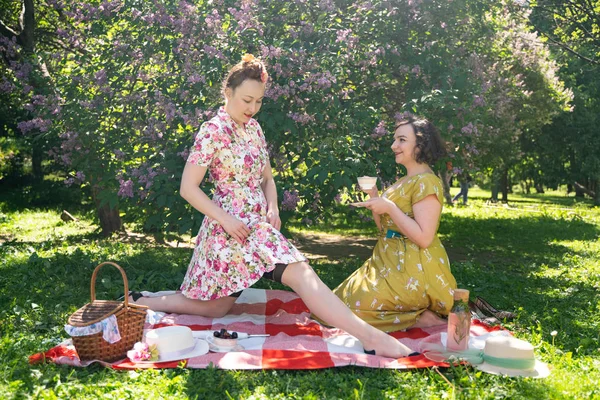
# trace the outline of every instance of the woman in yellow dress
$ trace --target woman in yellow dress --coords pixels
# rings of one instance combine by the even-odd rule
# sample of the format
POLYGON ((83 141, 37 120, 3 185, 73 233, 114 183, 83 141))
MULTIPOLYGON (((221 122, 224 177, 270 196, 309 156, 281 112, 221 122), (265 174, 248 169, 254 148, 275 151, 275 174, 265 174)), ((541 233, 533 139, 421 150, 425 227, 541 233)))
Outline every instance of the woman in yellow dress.
POLYGON ((453 304, 453 292, 457 284, 451 272, 447 254, 437 235, 443 200, 443 189, 441 181, 432 171, 430 166, 445 154, 444 144, 437 130, 428 120, 411 118, 397 123, 391 148, 395 155, 395 161, 406 168, 407 174, 379 196, 377 187, 367 191, 369 200, 354 205, 369 208, 381 233, 372 255, 365 263, 333 291, 357 316, 381 330, 388 332, 414 327, 426 327, 447 323, 443 317, 447 316, 453 304))

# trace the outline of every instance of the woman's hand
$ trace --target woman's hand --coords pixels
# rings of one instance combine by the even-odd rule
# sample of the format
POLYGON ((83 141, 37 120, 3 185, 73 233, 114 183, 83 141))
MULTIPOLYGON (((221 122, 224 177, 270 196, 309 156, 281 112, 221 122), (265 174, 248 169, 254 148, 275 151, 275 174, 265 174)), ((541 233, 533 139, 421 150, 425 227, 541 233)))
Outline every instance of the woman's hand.
POLYGON ((243 245, 247 237, 250 233, 249 227, 245 223, 228 214, 221 223, 225 231, 237 241, 243 245))
POLYGON ((272 210, 268 210, 266 215, 267 221, 270 224, 276 229, 279 231, 281 227, 281 221, 280 219, 278 210, 274 210, 270 209, 272 210))
POLYGON ((371 199, 372 198, 379 197, 379 192, 376 185, 374 185, 371 189, 365 190, 363 189, 362 191, 369 195, 371 199))
POLYGON ((373 197, 368 200, 363 202, 351 203, 353 205, 359 207, 364 207, 372 211, 373 213, 378 215, 387 213, 388 215, 396 205, 391 201, 389 199, 377 196, 378 197, 373 197))

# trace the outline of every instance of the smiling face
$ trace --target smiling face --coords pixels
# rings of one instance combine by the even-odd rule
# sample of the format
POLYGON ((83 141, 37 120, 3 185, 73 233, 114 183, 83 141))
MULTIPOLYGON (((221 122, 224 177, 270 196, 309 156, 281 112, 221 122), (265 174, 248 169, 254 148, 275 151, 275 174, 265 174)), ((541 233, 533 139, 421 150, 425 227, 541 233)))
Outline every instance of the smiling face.
POLYGON ((228 114, 239 124, 242 125, 248 123, 253 116, 259 111, 263 100, 265 89, 265 84, 253 79, 247 79, 234 89, 228 88, 225 91, 226 102, 225 109, 228 114))
POLYGON ((391 148, 395 155, 395 162, 406 166, 409 164, 416 163, 415 158, 416 143, 417 139, 411 123, 406 123, 397 127, 394 134, 394 141, 391 148))

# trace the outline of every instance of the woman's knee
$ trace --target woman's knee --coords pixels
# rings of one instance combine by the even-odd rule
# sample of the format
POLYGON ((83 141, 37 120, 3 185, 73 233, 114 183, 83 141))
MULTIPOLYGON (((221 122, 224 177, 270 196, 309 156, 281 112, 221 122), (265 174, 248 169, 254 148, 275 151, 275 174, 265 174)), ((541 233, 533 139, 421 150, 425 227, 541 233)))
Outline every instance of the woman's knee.
POLYGON ((233 306, 235 302, 235 298, 223 298, 225 299, 220 299, 209 305, 207 312, 205 313, 207 317, 217 318, 221 318, 227 315, 233 306))
POLYGON ((311 266, 307 262, 303 261, 289 264, 282 275, 281 282, 285 285, 292 288, 297 284, 305 281, 305 279, 311 276, 317 276, 315 272, 311 266))

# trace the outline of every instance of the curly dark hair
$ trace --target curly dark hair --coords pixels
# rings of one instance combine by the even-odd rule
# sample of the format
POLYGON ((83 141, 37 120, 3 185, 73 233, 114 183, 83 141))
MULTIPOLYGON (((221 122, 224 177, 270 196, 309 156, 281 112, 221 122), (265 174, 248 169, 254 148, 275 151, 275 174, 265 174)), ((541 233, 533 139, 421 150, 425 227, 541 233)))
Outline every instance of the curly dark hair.
POLYGON ((228 73, 222 84, 222 93, 225 94, 225 90, 228 89, 234 90, 243 83, 246 79, 257 80, 255 81, 266 83, 268 79, 268 75, 265 64, 259 59, 251 55, 246 55, 243 60, 238 63, 231 68, 228 73))
POLYGON ((395 126, 394 131, 400 126, 410 124, 416 136, 416 145, 415 160, 419 163, 424 163, 430 165, 432 165, 447 154, 444 141, 441 137, 439 132, 435 126, 430 121, 425 118, 413 116, 410 116, 397 121, 395 126))

